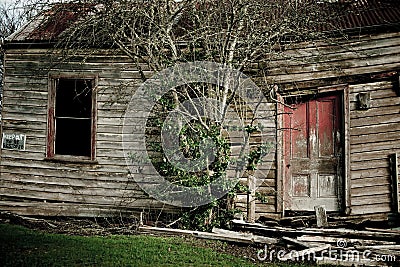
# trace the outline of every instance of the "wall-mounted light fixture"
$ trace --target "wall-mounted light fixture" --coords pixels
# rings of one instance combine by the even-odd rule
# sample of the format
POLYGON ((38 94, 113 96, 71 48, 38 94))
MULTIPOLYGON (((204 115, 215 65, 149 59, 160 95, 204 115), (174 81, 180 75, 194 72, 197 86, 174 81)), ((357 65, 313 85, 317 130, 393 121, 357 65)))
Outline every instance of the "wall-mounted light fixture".
POLYGON ((367 93, 360 93, 357 95, 357 99, 358 109, 362 110, 366 110, 370 108, 371 104, 371 96, 369 92, 367 93))

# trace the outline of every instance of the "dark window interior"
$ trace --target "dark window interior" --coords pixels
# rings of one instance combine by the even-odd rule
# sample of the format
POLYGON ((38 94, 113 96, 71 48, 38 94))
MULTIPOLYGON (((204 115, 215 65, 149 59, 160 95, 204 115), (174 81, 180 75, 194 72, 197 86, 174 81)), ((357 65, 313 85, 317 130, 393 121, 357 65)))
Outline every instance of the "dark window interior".
POLYGON ((63 155, 86 156, 91 157, 92 116, 92 80, 82 79, 65 79, 61 78, 56 80, 55 113, 55 154, 63 155))

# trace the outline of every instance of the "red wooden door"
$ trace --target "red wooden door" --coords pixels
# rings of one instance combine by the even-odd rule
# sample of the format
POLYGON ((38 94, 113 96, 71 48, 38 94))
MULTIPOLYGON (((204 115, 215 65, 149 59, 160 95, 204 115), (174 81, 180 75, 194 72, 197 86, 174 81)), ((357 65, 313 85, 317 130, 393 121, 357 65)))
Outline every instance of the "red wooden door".
POLYGON ((341 112, 340 97, 336 95, 309 99, 296 100, 290 107, 285 107, 284 128, 285 126, 284 143, 285 171, 285 190, 287 195, 286 210, 309 211, 314 210, 314 206, 324 205, 328 211, 338 211, 341 209, 342 185, 342 162, 341 121, 341 112))

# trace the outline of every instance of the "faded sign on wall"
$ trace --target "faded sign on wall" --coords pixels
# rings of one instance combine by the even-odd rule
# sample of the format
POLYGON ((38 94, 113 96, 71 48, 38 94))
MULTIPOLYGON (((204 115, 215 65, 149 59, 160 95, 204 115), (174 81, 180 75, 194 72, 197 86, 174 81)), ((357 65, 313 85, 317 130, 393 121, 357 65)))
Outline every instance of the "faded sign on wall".
POLYGON ((2 149, 21 150, 25 150, 26 136, 23 134, 14 134, 16 133, 9 134, 3 133, 2 138, 2 149))

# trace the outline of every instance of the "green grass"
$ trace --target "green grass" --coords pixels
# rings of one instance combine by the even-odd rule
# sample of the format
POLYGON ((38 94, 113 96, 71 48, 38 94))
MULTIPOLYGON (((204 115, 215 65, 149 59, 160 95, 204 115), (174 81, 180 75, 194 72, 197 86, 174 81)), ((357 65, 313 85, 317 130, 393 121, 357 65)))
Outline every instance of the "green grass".
MULTIPOLYGON (((248 260, 216 252, 208 248, 197 247, 181 238, 175 237, 166 238, 141 235, 96 237, 72 236, 46 233, 32 230, 19 226, 4 224, 0 224, 0 266, 153 266, 251 266, 256 266, 248 260)), ((292 265, 281 265, 270 266, 290 266, 292 265)))
POLYGON ((0 266, 183 266, 255 266, 246 260, 215 252, 210 249, 194 247, 184 242, 179 238, 164 238, 139 235, 135 236, 88 237, 51 234, 31 230, 18 226, 0 224, 0 266))

